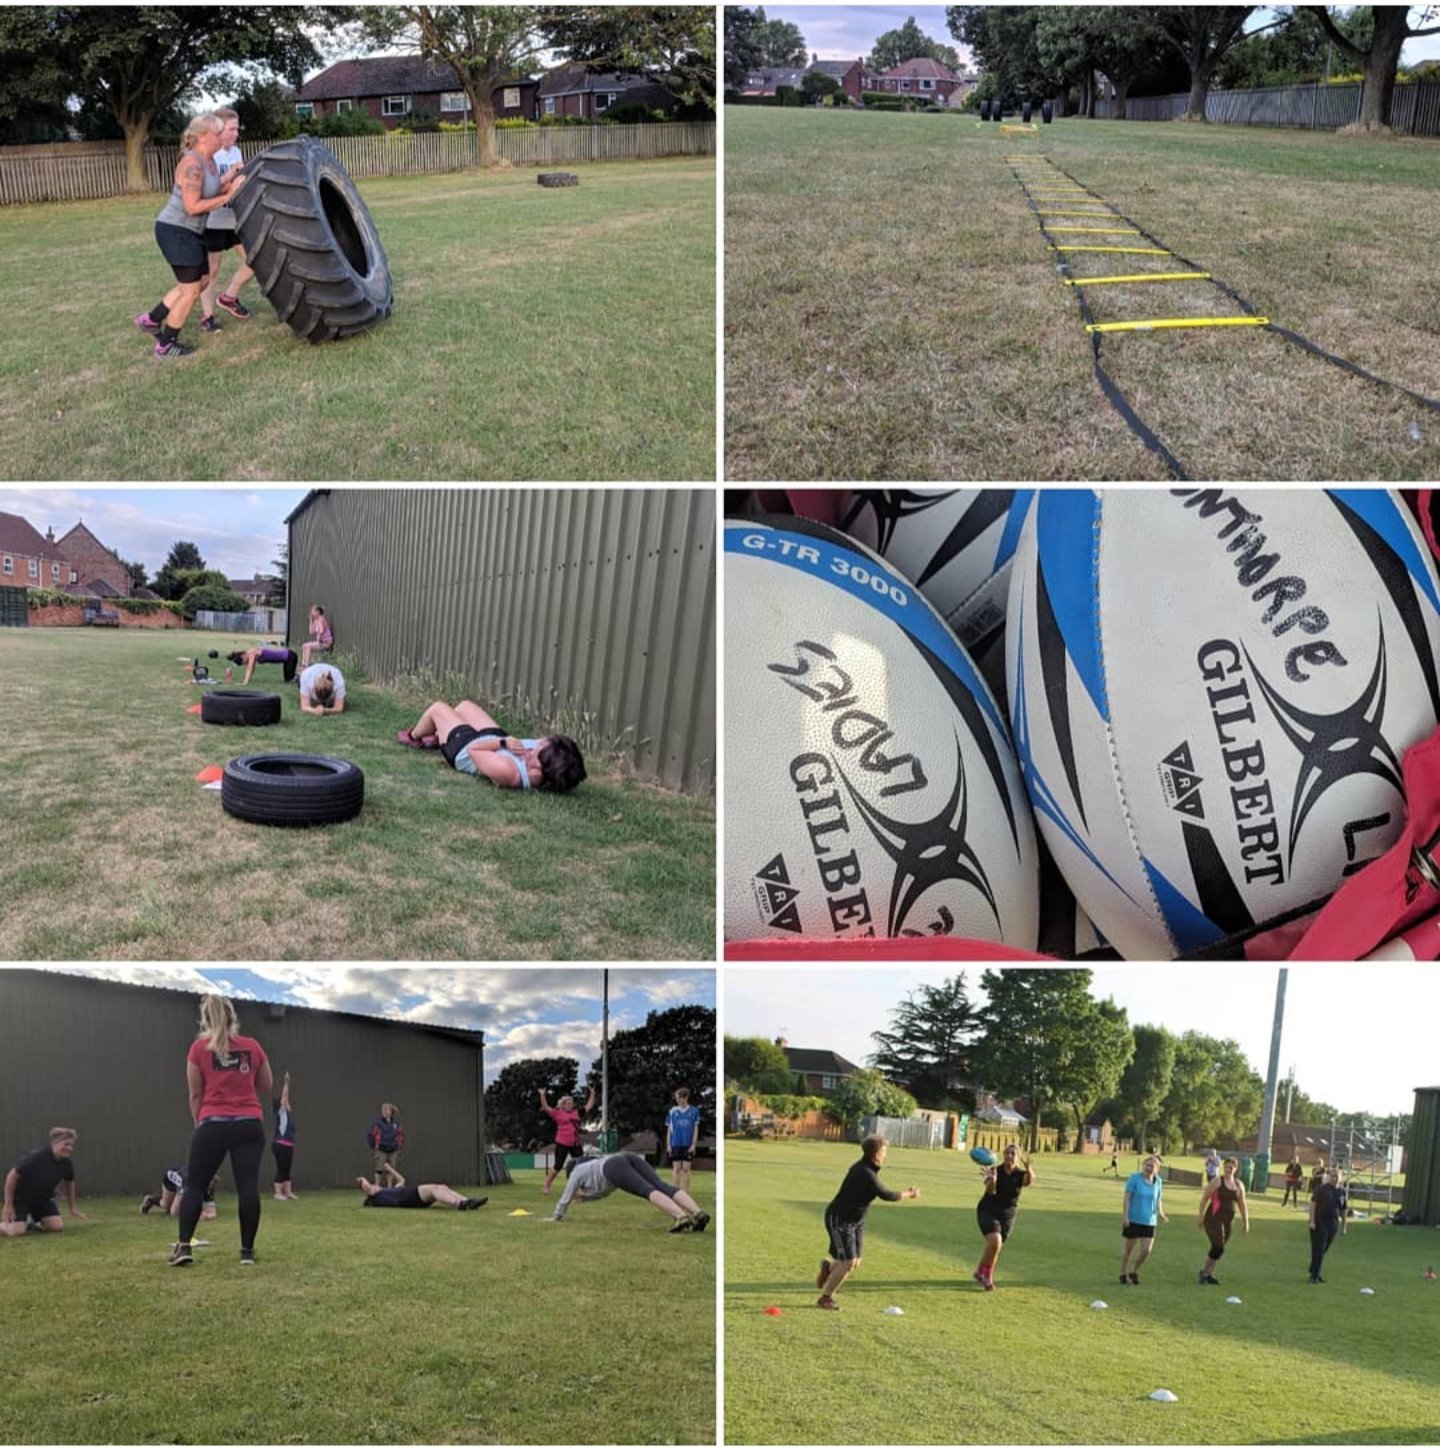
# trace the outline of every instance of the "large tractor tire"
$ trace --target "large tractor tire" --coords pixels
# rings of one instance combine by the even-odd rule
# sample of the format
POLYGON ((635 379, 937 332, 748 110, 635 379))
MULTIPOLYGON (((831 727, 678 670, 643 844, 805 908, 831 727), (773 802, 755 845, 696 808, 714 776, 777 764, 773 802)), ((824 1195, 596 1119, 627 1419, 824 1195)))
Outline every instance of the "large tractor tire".
POLYGON ((307 135, 276 144, 245 165, 246 180, 233 202, 239 236, 261 291, 283 321, 312 344, 352 336, 386 319, 393 309, 393 293, 387 260, 371 216, 346 170, 330 150, 307 135))
POLYGON ((223 810, 239 819, 263 825, 300 827, 331 824, 349 820, 361 812, 364 796, 364 777, 360 767, 345 759, 292 753, 288 754, 255 754, 238 757, 225 765, 221 785, 223 810))
POLYGON ((201 719, 203 723, 245 726, 266 726, 279 723, 282 715, 281 697, 275 693, 239 688, 222 688, 209 691, 201 697, 201 719))

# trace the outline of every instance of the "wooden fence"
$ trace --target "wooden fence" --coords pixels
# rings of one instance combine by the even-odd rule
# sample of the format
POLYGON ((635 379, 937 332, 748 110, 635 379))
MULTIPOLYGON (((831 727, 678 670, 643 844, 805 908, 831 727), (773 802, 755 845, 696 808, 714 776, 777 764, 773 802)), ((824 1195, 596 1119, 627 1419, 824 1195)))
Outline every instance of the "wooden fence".
MULTIPOLYGON (((713 154, 717 151, 715 122, 667 123, 656 124, 496 129, 496 146, 502 160, 514 166, 540 166, 713 154)), ((0 147, 0 205, 105 198, 126 193, 126 164, 122 142, 0 147)), ((476 132, 470 131, 326 138, 324 142, 354 178, 448 172, 476 165, 476 132)), ((144 157, 147 184, 152 191, 169 190, 180 151, 174 145, 146 147, 144 157)), ((247 160, 269 147, 269 141, 244 141, 240 147, 247 160)))
MULTIPOLYGON (((1322 84, 1231 90, 1212 89, 1207 95, 1206 120, 1222 124, 1261 125, 1336 130, 1358 119, 1364 86, 1357 82, 1326 86, 1322 84)), ((1396 85, 1393 94, 1391 126, 1395 132, 1417 136, 1440 136, 1440 82, 1396 85)), ((1158 97, 1129 98, 1126 107, 1126 120, 1173 120, 1184 116, 1188 105, 1188 92, 1158 97)), ((1096 117, 1113 117, 1115 101, 1097 101, 1096 117)))

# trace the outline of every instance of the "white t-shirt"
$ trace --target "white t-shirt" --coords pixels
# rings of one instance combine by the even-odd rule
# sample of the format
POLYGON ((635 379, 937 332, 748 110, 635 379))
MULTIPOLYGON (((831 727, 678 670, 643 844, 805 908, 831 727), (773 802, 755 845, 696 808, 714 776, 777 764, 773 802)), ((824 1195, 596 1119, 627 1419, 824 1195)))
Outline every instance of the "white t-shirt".
MULTIPOLYGON (((223 178, 227 171, 242 164, 244 157, 238 145, 216 151, 213 159, 219 175, 223 178)), ((229 206, 217 208, 207 214, 206 224, 208 229, 223 229, 234 230, 237 220, 233 211, 229 206)))
POLYGON ((299 674, 299 688, 302 699, 312 699, 315 685, 322 672, 328 672, 334 679, 334 694, 331 704, 345 700, 346 689, 343 675, 339 668, 333 665, 321 663, 309 666, 299 674))

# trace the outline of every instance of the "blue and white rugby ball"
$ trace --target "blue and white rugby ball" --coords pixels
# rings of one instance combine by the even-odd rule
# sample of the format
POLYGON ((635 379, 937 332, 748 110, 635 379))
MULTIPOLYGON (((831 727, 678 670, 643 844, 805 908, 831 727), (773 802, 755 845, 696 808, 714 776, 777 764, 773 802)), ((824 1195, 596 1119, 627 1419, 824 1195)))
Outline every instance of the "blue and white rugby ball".
POLYGON ((803 520, 727 523, 725 530, 725 933, 728 938, 960 935, 1034 949, 1037 932, 1038 868, 1033 826, 1002 714, 965 650, 911 583, 870 552, 829 528, 803 520))
POLYGON ((1199 950, 1325 896, 1398 839, 1404 813, 1400 760, 1440 719, 1440 589, 1428 550, 1398 496, 1376 489, 1269 491, 1244 487, 1041 491, 1021 536, 1011 580, 1005 661, 1014 739, 1041 832, 1081 906, 1115 948, 1128 958, 1167 959, 1199 950))

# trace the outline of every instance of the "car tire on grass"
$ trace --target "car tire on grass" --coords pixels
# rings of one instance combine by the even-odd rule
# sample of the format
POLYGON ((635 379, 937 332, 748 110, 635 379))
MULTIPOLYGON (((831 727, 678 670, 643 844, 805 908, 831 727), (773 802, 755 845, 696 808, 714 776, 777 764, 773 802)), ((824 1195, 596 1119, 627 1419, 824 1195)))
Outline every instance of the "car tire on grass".
POLYGON ((305 134, 272 146, 245 165, 245 180, 233 203, 240 239, 261 291, 285 323, 312 344, 357 335, 391 315, 394 295, 386 257, 370 214, 345 168, 330 150, 305 134))
POLYGON ((265 726, 280 723, 282 711, 281 696, 271 692, 234 688, 222 688, 209 691, 201 698, 201 721, 212 724, 248 726, 265 726))
POLYGON ((229 815, 257 824, 277 826, 307 826, 332 824, 351 819, 361 811, 364 797, 364 774, 358 766, 345 759, 297 753, 270 753, 240 756, 226 764, 222 778, 222 806, 229 815))
POLYGON ((579 179, 577 174, 558 172, 556 173, 540 173, 537 177, 537 183, 543 187, 560 187, 577 186, 579 179))

